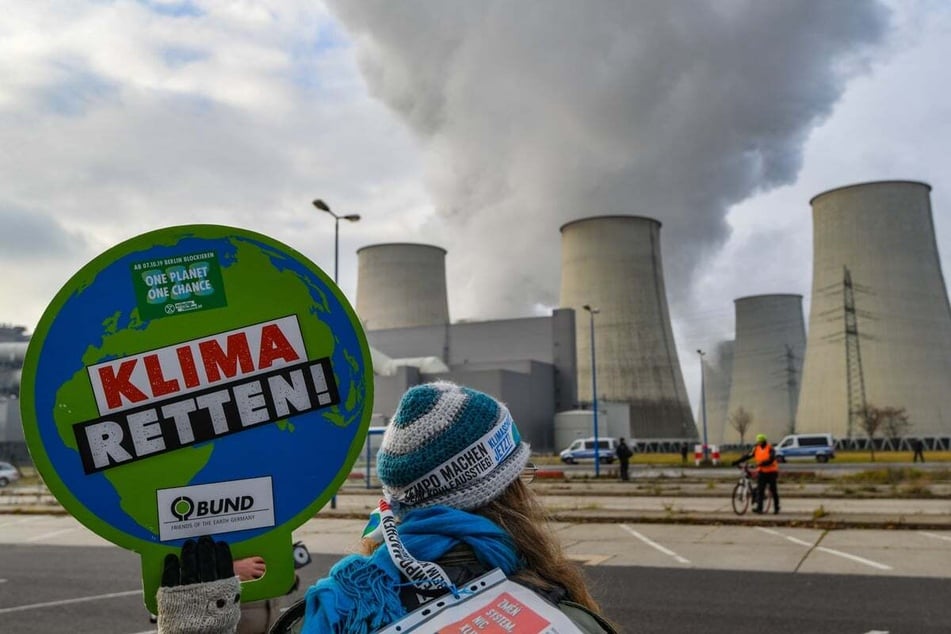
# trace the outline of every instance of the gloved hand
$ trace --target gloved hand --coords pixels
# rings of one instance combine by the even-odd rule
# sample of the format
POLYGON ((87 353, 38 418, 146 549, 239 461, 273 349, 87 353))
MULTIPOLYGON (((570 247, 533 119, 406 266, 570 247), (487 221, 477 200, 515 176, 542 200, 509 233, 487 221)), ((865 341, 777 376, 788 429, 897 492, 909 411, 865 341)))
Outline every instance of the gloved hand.
POLYGON ((225 542, 215 542, 209 537, 205 536, 196 541, 189 539, 183 545, 180 558, 173 554, 166 555, 161 584, 158 593, 158 633, 163 634, 234 634, 240 617, 240 583, 233 570, 233 562, 230 549, 225 542))

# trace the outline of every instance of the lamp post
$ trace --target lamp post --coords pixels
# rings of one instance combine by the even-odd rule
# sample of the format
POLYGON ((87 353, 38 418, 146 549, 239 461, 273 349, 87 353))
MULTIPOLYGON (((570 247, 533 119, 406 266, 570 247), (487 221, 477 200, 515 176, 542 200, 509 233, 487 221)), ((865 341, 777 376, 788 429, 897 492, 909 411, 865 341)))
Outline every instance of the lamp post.
POLYGON ((327 212, 334 218, 335 222, 334 260, 334 282, 338 282, 338 257, 339 235, 339 221, 342 219, 352 222, 360 221, 360 214, 355 214, 339 215, 333 212, 325 202, 320 199, 315 199, 312 204, 319 210, 327 212))
POLYGON ((597 391, 596 368, 595 334, 594 325, 594 315, 601 311, 587 304, 582 307, 589 313, 590 329, 591 361, 592 386, 593 408, 593 419, 594 441, 595 453, 594 457, 595 463, 595 477, 598 478, 600 474, 600 454, 598 424, 598 410, 597 391))
MULTIPOLYGON (((335 224, 334 253, 334 274, 333 278, 335 285, 338 281, 339 233, 339 220, 344 219, 353 222, 360 221, 360 215, 356 214, 339 215, 333 212, 323 200, 319 199, 315 199, 312 203, 316 209, 329 213, 334 218, 335 224)), ((336 510, 337 506, 336 494, 331 498, 331 508, 336 510)))
POLYGON ((700 359, 701 379, 701 412, 703 441, 703 462, 706 463, 708 456, 708 447, 707 426, 705 400, 705 371, 704 360, 705 352, 699 349, 697 351, 700 359))

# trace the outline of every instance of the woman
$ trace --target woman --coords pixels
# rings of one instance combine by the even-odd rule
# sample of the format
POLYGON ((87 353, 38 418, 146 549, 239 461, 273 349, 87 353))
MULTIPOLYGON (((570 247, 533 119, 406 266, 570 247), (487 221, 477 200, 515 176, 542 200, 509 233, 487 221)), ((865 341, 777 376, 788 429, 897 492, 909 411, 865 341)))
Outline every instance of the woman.
POLYGON ((534 467, 528 464, 529 453, 507 408, 487 394, 444 381, 413 387, 405 393, 383 437, 377 459, 377 472, 385 495, 364 533, 364 553, 343 558, 327 575, 308 590, 304 602, 290 609, 271 632, 370 634, 397 621, 436 597, 465 594, 465 584, 495 569, 548 600, 545 605, 567 616, 582 633, 614 632, 612 626, 602 618, 577 566, 567 559, 550 530, 542 507, 522 479, 534 475, 534 467))

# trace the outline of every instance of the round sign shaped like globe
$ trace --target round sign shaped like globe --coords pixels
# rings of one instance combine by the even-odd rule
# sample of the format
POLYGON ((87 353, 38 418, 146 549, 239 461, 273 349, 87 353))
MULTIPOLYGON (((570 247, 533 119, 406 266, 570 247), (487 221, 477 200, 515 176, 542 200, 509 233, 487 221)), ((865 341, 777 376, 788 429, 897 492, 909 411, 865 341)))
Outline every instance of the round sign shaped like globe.
POLYGON ((291 531, 313 516, 339 489, 363 447, 371 415, 373 382, 369 351, 360 323, 343 294, 319 268, 291 248, 265 236, 232 227, 196 225, 167 228, 140 235, 107 251, 80 270, 55 297, 38 324, 24 362, 21 385, 21 412, 27 442, 36 466, 51 491, 70 513, 105 539, 142 554, 145 600, 152 608, 164 555, 178 550, 185 539, 207 534, 229 543, 236 558, 260 554, 267 561, 268 575, 242 589, 244 600, 282 595, 294 580, 291 531))

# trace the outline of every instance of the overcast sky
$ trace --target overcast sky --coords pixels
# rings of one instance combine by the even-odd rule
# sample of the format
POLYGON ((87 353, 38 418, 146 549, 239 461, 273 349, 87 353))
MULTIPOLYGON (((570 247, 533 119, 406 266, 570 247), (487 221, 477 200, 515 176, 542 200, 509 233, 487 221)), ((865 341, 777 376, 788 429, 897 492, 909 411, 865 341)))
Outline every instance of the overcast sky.
POLYGON ((333 271, 333 221, 310 205, 319 196, 340 213, 361 213, 360 223, 340 225, 340 285, 355 299, 357 247, 391 241, 424 242, 446 247, 452 320, 542 315, 558 304, 560 225, 577 217, 622 213, 659 218, 668 293, 684 375, 694 404, 700 375, 694 350, 732 336, 734 298, 763 293, 801 293, 808 312, 811 271, 811 197, 827 189, 871 179, 915 179, 931 183, 939 251, 951 253, 951 175, 945 158, 951 145, 951 97, 946 59, 951 59, 951 4, 938 0, 863 2, 721 0, 618 2, 353 2, 196 0, 0 2, 0 319, 32 329, 57 290, 86 262, 120 241, 163 226, 199 223, 227 224, 265 233, 301 251, 329 273, 333 271))

